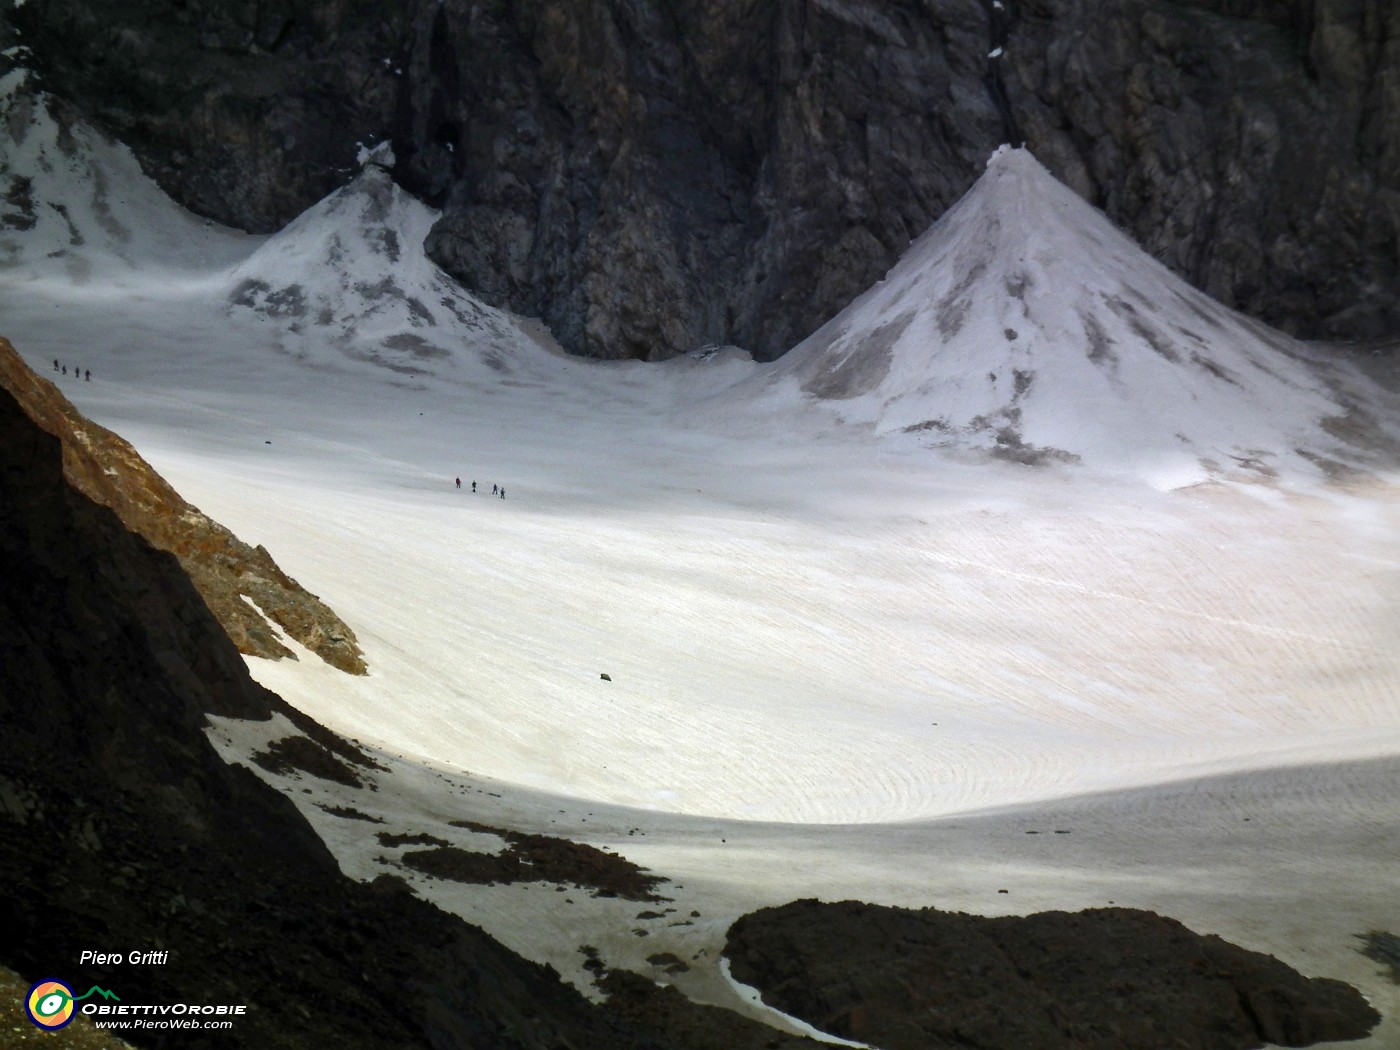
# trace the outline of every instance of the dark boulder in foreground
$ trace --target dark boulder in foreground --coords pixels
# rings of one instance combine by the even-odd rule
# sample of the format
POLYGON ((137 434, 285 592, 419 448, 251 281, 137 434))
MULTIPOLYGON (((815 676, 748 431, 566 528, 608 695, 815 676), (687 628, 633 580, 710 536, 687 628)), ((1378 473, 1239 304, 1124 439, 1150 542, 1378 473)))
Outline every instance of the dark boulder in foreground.
POLYGON ((1239 948, 1214 936, 1200 936, 1176 921, 1150 912, 1116 908, 992 918, 925 909, 916 911, 855 902, 827 903, 806 899, 742 916, 730 929, 726 951, 734 978, 762 990, 764 1001, 829 1033, 895 1050, 927 1050, 974 1046, 988 1050, 1123 1050, 1242 1050, 1270 1043, 1294 1047, 1364 1037, 1381 1019, 1356 990, 1336 980, 1306 978, 1273 957, 1239 948))

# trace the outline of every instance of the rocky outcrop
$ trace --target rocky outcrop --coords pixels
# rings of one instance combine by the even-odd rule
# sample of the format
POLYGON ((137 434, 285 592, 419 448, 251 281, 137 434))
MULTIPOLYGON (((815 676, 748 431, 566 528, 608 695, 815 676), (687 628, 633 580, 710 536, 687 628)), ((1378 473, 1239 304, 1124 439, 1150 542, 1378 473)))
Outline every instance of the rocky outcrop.
POLYGON ((829 1033, 895 1050, 927 1050, 974 1046, 988 1050, 1121 1050, 1124 1046, 1148 1050, 1242 1050, 1270 1044, 1294 1046, 1364 1037, 1381 1019, 1356 990, 1336 980, 1305 978, 1277 960, 1192 931, 1173 920, 1148 912, 1116 908, 995 918, 876 906, 852 901, 830 904, 804 900, 742 916, 729 930, 726 952, 734 978, 762 990, 764 1001, 829 1033))
POLYGON ((137 532, 156 547, 174 554, 241 653, 269 658, 296 657, 277 639, 264 614, 294 639, 336 668, 356 675, 367 671, 353 631, 327 606, 281 570, 264 547, 251 547, 184 500, 125 440, 82 416, 52 383, 32 373, 8 341, 0 337, 0 387, 10 392, 34 422, 61 441, 65 476, 72 485, 93 500, 114 510, 127 528, 137 532))
POLYGON ((969 187, 984 157, 1007 136, 1024 136, 1046 165, 1188 280, 1223 301, 1297 335, 1364 338, 1400 331, 1400 278, 1394 246, 1400 231, 1400 18, 1388 0, 871 0, 505 1, 488 5, 457 0, 219 3, 208 0, 48 0, 11 11, 46 85, 130 144, 160 184, 194 210, 251 230, 274 230, 352 174, 357 141, 392 139, 399 182, 444 211, 428 242, 434 260, 492 303, 544 319, 569 350, 602 356, 659 357, 707 343, 735 343, 770 358, 795 345, 881 275, 907 245, 969 187))
POLYGON ((552 836, 524 833, 460 819, 450 825, 501 837, 507 844, 506 848, 495 853, 463 849, 426 834, 399 836, 382 833, 377 837, 383 845, 425 844, 434 848, 403 853, 399 860, 405 866, 441 879, 477 884, 507 884, 525 882, 556 883, 561 890, 569 883, 577 889, 588 887, 595 897, 616 897, 645 903, 671 900, 656 893, 658 886, 670 880, 655 876, 615 852, 552 836))

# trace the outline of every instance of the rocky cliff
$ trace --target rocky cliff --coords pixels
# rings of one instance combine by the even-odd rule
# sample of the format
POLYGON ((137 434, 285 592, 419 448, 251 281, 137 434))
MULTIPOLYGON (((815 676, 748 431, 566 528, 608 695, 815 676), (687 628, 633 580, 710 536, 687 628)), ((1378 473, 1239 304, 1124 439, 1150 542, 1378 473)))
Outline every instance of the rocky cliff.
POLYGON ((1003 139, 1023 137, 1048 167, 1185 278, 1224 302, 1304 337, 1366 338, 1400 331, 1400 16, 1388 0, 658 0, 337 1, 45 0, 8 13, 46 85, 131 145, 154 178, 193 210, 251 230, 273 230, 350 176, 358 141, 393 140, 400 183, 444 211, 428 241, 435 261, 493 303, 543 318, 570 350, 603 356, 660 357, 708 342, 733 342, 768 358, 789 349, 867 287, 974 180, 979 163, 1003 139))
POLYGON ((6 339, 0 338, 0 387, 10 392, 35 424, 61 441, 65 479, 83 494, 116 512, 124 525, 161 550, 174 554, 241 653, 274 659, 295 656, 279 639, 265 616, 328 663, 348 673, 365 674, 367 670, 353 631, 327 606, 279 568, 264 547, 252 547, 183 499, 123 438, 83 417, 52 383, 33 374, 6 339))

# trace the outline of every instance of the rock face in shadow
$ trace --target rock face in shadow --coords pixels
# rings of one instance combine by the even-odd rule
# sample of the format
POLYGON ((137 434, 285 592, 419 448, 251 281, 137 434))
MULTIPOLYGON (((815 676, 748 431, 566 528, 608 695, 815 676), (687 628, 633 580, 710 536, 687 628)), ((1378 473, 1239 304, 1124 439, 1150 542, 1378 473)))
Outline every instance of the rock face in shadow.
POLYGON ((250 599, 290 636, 333 666, 352 674, 368 673, 353 632, 333 611, 279 568, 264 547, 252 548, 183 499, 124 439, 83 417, 52 383, 32 373, 8 341, 0 337, 0 386, 15 397, 31 420, 62 442, 64 477, 83 494, 116 512, 124 525, 160 549, 174 554, 241 653, 275 659, 295 656, 277 637, 265 618, 243 599, 250 599))
POLYGON ((1400 331, 1400 268, 1393 249, 1400 227, 1400 15, 1389 0, 800 0, 604 0, 468 2, 464 0, 221 3, 211 0, 45 0, 11 12, 45 84, 134 148, 148 172, 191 209, 250 230, 275 230, 352 174, 357 141, 393 140, 399 183, 444 211, 427 244, 434 260, 492 303, 544 319, 567 349, 604 357, 662 357, 706 343, 736 344, 770 358, 798 343, 880 276, 908 244, 969 187, 994 146, 1021 135, 1049 168, 1198 288, 1295 335, 1359 338, 1400 331))
POLYGON ((1364 1037, 1381 1019, 1356 990, 1336 980, 1306 978, 1270 956, 1244 950, 1215 937, 1197 935, 1176 921, 1148 912, 1117 908, 993 918, 845 902, 832 904, 804 900, 742 916, 730 929, 726 951, 734 978, 762 990, 764 1001, 829 1033, 895 1050, 973 1047, 1012 1050, 1242 1050, 1270 1043, 1291 1046, 1364 1037))
POLYGON ((1388 0, 1192 0, 1143 4, 1094 0, 1022 0, 1005 64, 1007 89, 1021 129, 1044 164, 1107 213, 1158 259, 1222 302, 1300 337, 1373 338, 1400 330, 1395 245, 1400 185, 1400 8, 1388 0))
POLYGON ((548 969, 520 959, 477 930, 423 902, 394 877, 365 884, 350 882, 292 804, 244 768, 223 764, 204 735, 205 712, 251 720, 291 713, 279 699, 251 681, 237 652, 175 560, 124 528, 115 513, 76 491, 65 477, 61 442, 35 424, 6 389, 0 392, 0 736, 0 961, 32 980, 57 975, 114 989, 126 1003, 246 1003, 232 1031, 211 1037, 188 1031, 132 1033, 135 1046, 306 1047, 636 1047, 644 1045, 600 1014, 548 969), (169 950, 161 966, 80 966, 81 950, 169 950))

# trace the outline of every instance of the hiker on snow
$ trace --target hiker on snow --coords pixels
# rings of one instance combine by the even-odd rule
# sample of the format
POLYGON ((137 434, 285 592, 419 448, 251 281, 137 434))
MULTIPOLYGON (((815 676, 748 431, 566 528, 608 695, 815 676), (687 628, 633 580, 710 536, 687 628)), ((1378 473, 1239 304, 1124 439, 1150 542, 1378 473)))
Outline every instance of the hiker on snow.
POLYGON ((461 487, 461 481, 459 476, 455 480, 455 486, 459 491, 461 487))
POLYGON ((471 491, 474 495, 477 490, 477 483, 473 480, 471 483, 471 491))

